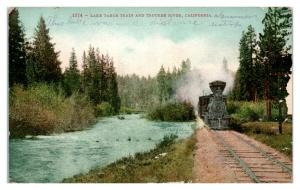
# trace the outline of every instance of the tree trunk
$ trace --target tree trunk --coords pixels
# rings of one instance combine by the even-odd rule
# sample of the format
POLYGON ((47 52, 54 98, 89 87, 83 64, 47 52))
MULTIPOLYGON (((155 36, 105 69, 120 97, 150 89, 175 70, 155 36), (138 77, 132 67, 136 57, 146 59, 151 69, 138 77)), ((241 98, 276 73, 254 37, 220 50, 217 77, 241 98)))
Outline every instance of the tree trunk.
POLYGON ((282 121, 279 121, 279 134, 282 134, 282 121))
POLYGON ((279 119, 278 117, 279 123, 279 133, 282 134, 282 124, 283 120, 282 113, 282 104, 283 103, 279 102, 279 109, 278 107, 279 115, 279 119))
POLYGON ((267 121, 271 120, 272 113, 271 111, 271 107, 270 92, 270 83, 268 79, 267 81, 265 81, 265 98, 266 108, 265 106, 266 111, 265 109, 266 115, 266 120, 269 120, 267 121))
POLYGON ((268 98, 266 103, 267 105, 266 109, 267 107, 267 119, 269 122, 272 118, 271 104, 271 100, 269 99, 268 98))

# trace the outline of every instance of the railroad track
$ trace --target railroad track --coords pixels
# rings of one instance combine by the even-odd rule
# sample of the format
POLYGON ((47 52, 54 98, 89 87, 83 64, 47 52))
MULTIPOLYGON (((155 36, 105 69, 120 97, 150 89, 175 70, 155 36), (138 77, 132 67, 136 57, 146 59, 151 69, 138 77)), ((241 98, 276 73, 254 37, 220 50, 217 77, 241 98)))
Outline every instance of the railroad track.
POLYGON ((252 139, 246 136, 234 131, 215 131, 211 130, 213 137, 219 146, 221 154, 225 159, 225 163, 231 167, 234 171, 237 177, 238 182, 244 182, 248 183, 252 182, 259 183, 287 183, 292 182, 292 163, 288 160, 270 149, 265 149, 260 146, 252 139))

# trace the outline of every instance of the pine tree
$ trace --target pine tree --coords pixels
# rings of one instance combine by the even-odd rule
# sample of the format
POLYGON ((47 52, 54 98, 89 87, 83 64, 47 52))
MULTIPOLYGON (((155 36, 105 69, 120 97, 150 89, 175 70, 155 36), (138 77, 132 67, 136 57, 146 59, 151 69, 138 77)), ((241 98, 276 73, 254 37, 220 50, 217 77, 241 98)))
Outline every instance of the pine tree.
POLYGON ((70 55, 69 64, 70 64, 69 67, 70 70, 75 72, 77 73, 79 72, 78 67, 76 55, 74 48, 72 48, 71 57, 70 55))
POLYGON ((93 47, 90 46, 88 53, 87 60, 89 78, 87 79, 87 83, 86 92, 90 98, 94 105, 101 103, 101 78, 98 65, 99 64, 98 55, 93 47))
POLYGON ((163 66, 161 66, 161 67, 158 74, 157 74, 158 90, 158 94, 160 103, 162 103, 166 101, 167 97, 167 87, 166 78, 166 74, 165 70, 163 66))
POLYGON ((180 71, 179 71, 181 76, 185 75, 187 73, 191 70, 191 62, 189 58, 188 57, 185 61, 183 60, 182 62, 180 71))
POLYGON ((256 48, 257 46, 256 35, 253 27, 251 25, 249 26, 248 27, 247 32, 243 32, 242 37, 240 41, 240 49, 239 47, 240 53, 239 60, 240 64, 239 71, 240 76, 239 77, 240 93, 239 91, 240 99, 240 100, 255 101, 256 101, 257 93, 257 87, 259 84, 258 79, 256 75, 256 66, 257 64, 255 59, 256 55, 256 48))
POLYGON ((61 78, 61 70, 60 66, 61 62, 58 59, 59 52, 55 52, 54 45, 56 44, 51 43, 51 38, 49 35, 49 29, 46 27, 45 20, 41 17, 35 31, 34 40, 30 47, 29 55, 29 59, 28 63, 29 67, 28 77, 31 82, 41 82, 54 83, 58 83, 61 78))
POLYGON ((112 111, 114 114, 119 112, 121 104, 121 99, 119 93, 117 74, 115 71, 113 60, 108 55, 104 56, 104 55, 100 53, 99 49, 94 50, 96 49, 90 45, 87 57, 84 51, 83 57, 82 88, 87 95, 95 106, 102 103, 108 103, 112 107, 112 111))
POLYGON ((91 83, 91 69, 89 68, 88 61, 88 56, 87 58, 86 53, 85 51, 83 52, 82 61, 83 62, 82 64, 83 66, 82 67, 83 69, 81 75, 82 75, 81 80, 81 91, 87 95, 88 97, 88 91, 90 87, 91 83))
POLYGON ((172 95, 173 94, 175 90, 173 89, 174 83, 173 77, 170 71, 169 72, 169 68, 166 73, 166 91, 167 97, 166 97, 168 100, 171 99, 172 95))
POLYGON ((235 76, 234 86, 230 95, 230 98, 237 100, 256 101, 262 98, 263 85, 262 84, 263 72, 262 68, 263 66, 260 61, 258 44, 254 28, 250 25, 245 33, 243 30, 242 35, 240 42, 239 51, 240 52, 239 61, 240 64, 235 76))
POLYGON ((233 87, 229 95, 229 99, 234 100, 240 100, 242 99, 240 83, 240 69, 238 69, 235 75, 234 80, 233 87))
POLYGON ((259 45, 260 51, 260 60, 263 65, 264 63, 264 93, 266 104, 266 117, 269 121, 272 115, 271 108, 271 101, 284 99, 287 95, 286 88, 289 77, 291 65, 292 65, 289 51, 292 47, 286 44, 291 33, 292 21, 292 14, 290 9, 284 7, 282 8, 269 8, 262 22, 264 25, 263 33, 260 36, 260 41, 259 45))
POLYGON ((121 104, 121 100, 119 95, 118 90, 117 74, 116 74, 113 62, 113 60, 109 60, 108 67, 109 67, 108 74, 108 91, 109 97, 108 101, 112 107, 115 114, 119 112, 121 104))
POLYGON ((25 46, 24 33, 23 29, 19 20, 19 14, 18 10, 15 8, 9 13, 9 84, 10 88, 13 84, 17 83, 25 85, 27 84, 26 73, 26 51, 25 46))
POLYGON ((71 55, 69 61, 69 67, 67 68, 66 69, 64 73, 64 80, 63 85, 67 96, 70 96, 72 93, 77 92, 80 90, 80 73, 78 69, 76 54, 74 49, 72 49, 71 55))

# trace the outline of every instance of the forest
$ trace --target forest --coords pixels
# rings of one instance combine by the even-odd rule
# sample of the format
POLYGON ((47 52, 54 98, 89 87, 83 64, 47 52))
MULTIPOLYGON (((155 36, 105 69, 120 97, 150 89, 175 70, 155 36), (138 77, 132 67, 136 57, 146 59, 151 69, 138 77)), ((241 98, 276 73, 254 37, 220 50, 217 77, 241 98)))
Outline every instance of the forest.
POLYGON ((287 84, 290 79, 292 63, 292 48, 291 44, 292 24, 292 14, 289 8, 284 7, 282 8, 268 8, 262 23, 264 27, 262 33, 257 34, 252 26, 250 24, 247 29, 243 31, 239 46, 239 67, 236 73, 233 90, 230 92, 229 97, 235 101, 244 101, 257 103, 263 101, 265 105, 263 119, 267 121, 279 121, 279 132, 282 133, 282 122, 287 118, 287 111, 286 98, 288 95, 287 84), (277 116, 273 117, 272 110, 278 110, 277 116))
MULTIPOLYGON (((190 102, 180 102, 174 97, 178 81, 184 76, 191 71, 191 59, 183 60, 180 67, 166 68, 162 65, 155 76, 139 76, 138 74, 118 75, 112 56, 102 54, 100 49, 91 45, 80 55, 76 54, 75 47, 70 50, 69 66, 62 71, 59 51, 55 50, 55 44, 51 42, 50 32, 43 17, 39 19, 32 41, 25 38, 25 32, 19 17, 18 8, 10 10, 9 17, 9 126, 11 136, 18 136, 31 135, 80 130, 88 126, 95 121, 97 117, 114 115, 122 113, 130 113, 145 112, 148 119, 165 121, 166 120, 183 121, 195 119, 194 109, 190 102), (77 56, 82 56, 82 64, 78 63, 77 56)), ((257 34, 254 28, 250 25, 243 31, 239 45, 239 67, 235 75, 234 85, 227 97, 233 101, 242 101, 258 103, 265 102, 264 118, 267 121, 272 120, 272 107, 278 108, 277 121, 283 121, 287 112, 285 99, 288 94, 286 87, 290 78, 292 62, 292 50, 290 41, 292 21, 291 11, 287 8, 268 8, 262 23, 264 27, 262 33, 257 34)))
MULTIPOLYGON (((173 94, 175 90, 176 81, 191 69, 191 64, 188 59, 182 62, 181 68, 174 67, 172 72, 162 66, 155 77, 142 77, 135 74, 122 76, 118 75, 115 70, 113 58, 108 55, 102 54, 99 48, 90 45, 88 49, 82 53, 82 68, 79 68, 75 49, 70 50, 69 65, 63 72, 59 58, 59 51, 55 51, 55 44, 51 42, 50 32, 43 17, 40 17, 32 40, 25 39, 25 32, 19 19, 19 14, 17 9, 13 9, 9 15, 9 106, 10 110, 9 115, 9 124, 11 137, 22 137, 29 134, 34 135, 80 130, 88 126, 95 121, 97 117, 114 115, 122 113, 150 112, 161 106, 173 101, 173 94)), ((194 118, 194 112, 179 112, 179 120, 183 120, 181 114, 193 114, 184 118, 194 118)), ((193 110, 192 106, 187 103, 182 107, 176 103, 179 109, 184 109, 193 110)), ((176 120, 176 118, 169 117, 169 120, 176 120)), ((158 118, 148 117, 151 119, 160 119, 158 118)))

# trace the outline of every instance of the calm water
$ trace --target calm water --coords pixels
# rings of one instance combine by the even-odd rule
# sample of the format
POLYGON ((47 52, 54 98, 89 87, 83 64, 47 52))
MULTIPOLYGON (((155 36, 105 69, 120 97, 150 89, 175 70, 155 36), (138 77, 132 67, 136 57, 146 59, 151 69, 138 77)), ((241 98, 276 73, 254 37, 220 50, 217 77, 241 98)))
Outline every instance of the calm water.
POLYGON ((116 117, 111 117, 102 119, 90 129, 82 131, 49 136, 38 136, 36 140, 28 139, 16 139, 10 140, 9 147, 9 174, 11 182, 61 182, 64 178, 72 176, 83 172, 87 172, 91 169, 98 166, 104 166, 124 156, 132 155, 137 152, 143 152, 151 149, 167 134, 177 134, 181 139, 190 136, 193 132, 192 126, 194 125, 194 122, 177 123, 175 122, 154 122, 140 118, 140 115, 126 115, 124 120, 120 120, 116 117))

